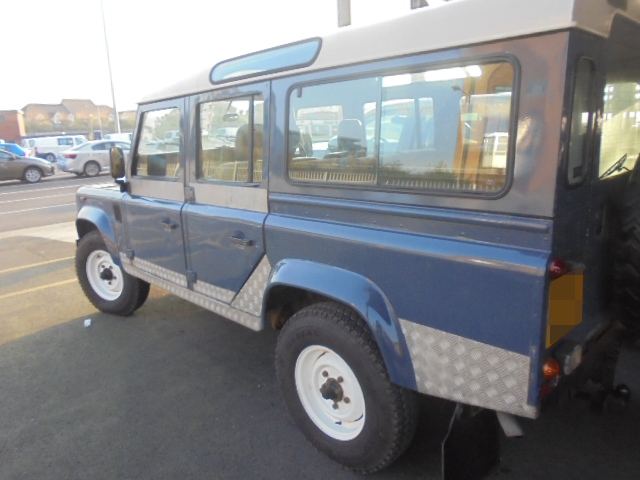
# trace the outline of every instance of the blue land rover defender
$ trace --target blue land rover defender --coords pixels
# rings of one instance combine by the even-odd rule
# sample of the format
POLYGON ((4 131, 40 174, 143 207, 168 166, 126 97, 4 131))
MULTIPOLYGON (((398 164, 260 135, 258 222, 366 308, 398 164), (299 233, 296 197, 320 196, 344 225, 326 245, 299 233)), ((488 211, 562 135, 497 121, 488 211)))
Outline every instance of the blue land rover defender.
POLYGON ((111 153, 114 188, 81 188, 77 195, 77 273, 86 295, 101 311, 129 316, 144 304, 152 284, 253 330, 280 329, 276 350, 277 378, 290 413, 312 443, 333 458, 360 472, 373 472, 391 463, 410 443, 416 422, 416 392, 498 412, 501 418, 538 416, 542 400, 560 383, 589 379, 611 388, 611 361, 621 329, 640 331, 640 181, 632 174, 640 149, 640 0, 465 0, 422 9, 379 25, 342 31, 222 61, 200 75, 140 102, 130 158, 115 148, 111 153))

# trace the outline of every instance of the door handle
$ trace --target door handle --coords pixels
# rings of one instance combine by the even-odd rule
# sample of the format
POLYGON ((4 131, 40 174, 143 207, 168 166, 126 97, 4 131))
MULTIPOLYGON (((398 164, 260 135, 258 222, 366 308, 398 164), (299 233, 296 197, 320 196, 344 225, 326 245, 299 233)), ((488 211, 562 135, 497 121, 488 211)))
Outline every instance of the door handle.
POLYGON ((244 247, 248 247, 253 245, 254 241, 250 239, 245 238, 243 234, 235 234, 231 236, 232 243, 239 246, 244 247))
POLYGON ((178 223, 173 222, 169 219, 165 219, 160 222, 162 226, 162 227, 165 231, 170 232, 174 230, 178 227, 178 223))

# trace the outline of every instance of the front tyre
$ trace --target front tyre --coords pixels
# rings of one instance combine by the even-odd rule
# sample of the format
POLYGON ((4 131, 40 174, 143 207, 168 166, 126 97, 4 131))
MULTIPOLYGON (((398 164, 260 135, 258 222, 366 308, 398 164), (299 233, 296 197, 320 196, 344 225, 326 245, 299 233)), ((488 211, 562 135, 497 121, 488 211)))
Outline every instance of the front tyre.
POLYGON ((297 312, 284 326, 279 336, 276 351, 276 371, 285 402, 295 422, 313 445, 333 459, 360 473, 372 473, 389 465, 408 447, 414 435, 417 418, 417 410, 415 394, 391 383, 376 345, 366 325, 355 312, 339 304, 327 302, 312 305, 297 312))
POLYGON ((28 167, 24 172, 23 176, 24 180, 28 183, 37 183, 41 181, 43 175, 40 169, 36 167, 28 167))
POLYGON ((76 253, 75 263, 78 279, 85 294, 94 306, 103 312, 126 316, 130 315, 145 302, 149 289, 149 284, 126 273, 116 264, 107 249, 99 232, 94 230, 88 233, 80 239, 76 253))

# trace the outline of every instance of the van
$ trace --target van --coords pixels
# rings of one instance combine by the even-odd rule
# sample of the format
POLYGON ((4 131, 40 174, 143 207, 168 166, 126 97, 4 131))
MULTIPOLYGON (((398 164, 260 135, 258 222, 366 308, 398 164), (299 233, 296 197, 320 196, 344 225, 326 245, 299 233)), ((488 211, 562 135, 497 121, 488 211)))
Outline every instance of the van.
POLYGON ((438 397, 459 405, 450 423, 480 411, 496 412, 502 426, 513 425, 517 417, 538 418, 545 402, 558 389, 589 384, 595 398, 625 397, 629 392, 612 382, 621 337, 640 333, 640 246, 637 112, 640 93, 640 0, 467 0, 424 8, 384 23, 313 38, 219 62, 196 76, 140 102, 131 155, 112 149, 110 170, 121 191, 84 187, 78 191, 76 268, 85 295, 101 311, 129 316, 145 303, 150 283, 252 330, 278 329, 275 368, 283 399, 297 425, 318 449, 357 472, 372 473, 392 463, 409 446, 417 422, 416 393, 438 397))
POLYGON ((25 138, 22 142, 23 146, 37 150, 37 156, 45 159, 51 162, 55 162, 58 155, 62 153, 63 151, 80 144, 87 142, 85 135, 62 135, 58 136, 54 136, 25 138))

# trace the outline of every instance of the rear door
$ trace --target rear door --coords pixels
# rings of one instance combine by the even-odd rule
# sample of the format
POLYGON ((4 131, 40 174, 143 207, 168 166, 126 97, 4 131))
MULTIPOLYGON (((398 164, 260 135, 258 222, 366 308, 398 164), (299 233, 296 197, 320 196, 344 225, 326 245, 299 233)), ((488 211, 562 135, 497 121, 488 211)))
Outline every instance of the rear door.
POLYGON ((191 126, 192 124, 189 157, 188 191, 190 195, 182 214, 187 244, 187 263, 194 282, 195 291, 224 302, 230 302, 243 285, 264 256, 263 225, 267 212, 266 160, 262 154, 268 152, 265 115, 269 92, 267 82, 208 93, 190 98, 191 126))
POLYGON ((187 285, 185 274, 186 270, 181 217, 181 212, 184 202, 184 144, 182 134, 177 140, 169 142, 164 140, 164 133, 169 130, 177 130, 182 132, 185 123, 183 98, 141 106, 138 124, 138 136, 131 163, 130 194, 125 197, 127 237, 127 250, 126 255, 135 267, 159 279, 184 287, 187 285))

